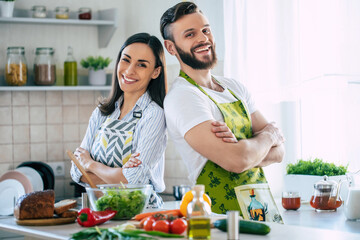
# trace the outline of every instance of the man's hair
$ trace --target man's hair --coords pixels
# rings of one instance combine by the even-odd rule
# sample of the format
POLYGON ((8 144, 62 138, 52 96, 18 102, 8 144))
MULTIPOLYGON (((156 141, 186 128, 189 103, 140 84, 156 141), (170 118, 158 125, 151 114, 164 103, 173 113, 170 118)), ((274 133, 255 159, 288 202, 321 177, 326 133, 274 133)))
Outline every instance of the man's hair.
POLYGON ((175 22, 183 16, 186 15, 197 12, 201 12, 198 8, 196 4, 192 2, 181 2, 168 9, 162 16, 160 20, 160 29, 162 36, 165 40, 172 40, 173 42, 173 37, 172 33, 170 29, 171 24, 175 22))

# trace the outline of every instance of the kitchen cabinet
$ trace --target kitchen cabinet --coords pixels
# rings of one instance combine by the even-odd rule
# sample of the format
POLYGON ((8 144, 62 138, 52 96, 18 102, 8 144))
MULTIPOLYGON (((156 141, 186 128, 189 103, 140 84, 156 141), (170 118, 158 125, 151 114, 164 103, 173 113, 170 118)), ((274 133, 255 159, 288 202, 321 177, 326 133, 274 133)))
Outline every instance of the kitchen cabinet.
POLYGON ((95 11, 92 12, 92 20, 79 20, 76 12, 70 12, 69 19, 56 19, 54 11, 47 11, 47 18, 32 18, 32 10, 16 9, 14 11, 14 17, 10 18, 0 17, 0 24, 18 23, 21 24, 35 24, 39 25, 43 24, 60 25, 72 25, 93 26, 98 28, 98 36, 99 48, 103 48, 107 46, 117 28, 118 24, 118 18, 117 9, 113 8, 114 9, 110 9, 95 11))

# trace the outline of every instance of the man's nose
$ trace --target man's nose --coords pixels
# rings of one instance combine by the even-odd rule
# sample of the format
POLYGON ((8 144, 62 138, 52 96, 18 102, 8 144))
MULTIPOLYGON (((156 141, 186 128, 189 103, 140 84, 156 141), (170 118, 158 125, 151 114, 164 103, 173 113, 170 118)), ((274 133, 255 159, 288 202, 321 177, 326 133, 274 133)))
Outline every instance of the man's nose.
POLYGON ((199 42, 207 42, 209 39, 208 35, 204 34, 206 33, 201 33, 197 36, 199 36, 198 39, 199 42))

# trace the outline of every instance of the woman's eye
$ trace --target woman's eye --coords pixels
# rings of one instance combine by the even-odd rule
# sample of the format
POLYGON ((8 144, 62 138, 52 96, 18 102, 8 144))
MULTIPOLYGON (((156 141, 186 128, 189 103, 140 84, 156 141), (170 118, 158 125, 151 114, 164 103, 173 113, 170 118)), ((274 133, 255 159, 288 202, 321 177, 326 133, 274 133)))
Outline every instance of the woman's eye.
POLYGON ((124 58, 122 59, 121 60, 121 61, 128 62, 130 62, 128 59, 124 58))
POLYGON ((146 65, 146 64, 141 63, 139 64, 137 65, 144 68, 148 67, 146 65))

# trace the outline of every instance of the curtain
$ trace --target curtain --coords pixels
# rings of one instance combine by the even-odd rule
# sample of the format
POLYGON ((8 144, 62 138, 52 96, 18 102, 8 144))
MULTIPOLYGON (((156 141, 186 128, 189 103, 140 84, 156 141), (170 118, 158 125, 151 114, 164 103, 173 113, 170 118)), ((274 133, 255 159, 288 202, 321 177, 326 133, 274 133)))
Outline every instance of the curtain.
POLYGON ((273 170, 271 174, 282 176, 288 163, 292 163, 300 159, 321 158, 325 161, 345 165, 349 164, 349 171, 360 169, 360 148, 356 135, 360 134, 360 128, 354 123, 354 119, 360 121, 360 43, 360 1, 352 0, 224 0, 225 51, 224 60, 224 75, 238 80, 245 84, 257 102, 258 110, 264 114, 268 120, 275 120, 283 131, 287 140, 285 146, 287 153, 281 167, 272 166, 273 170))

